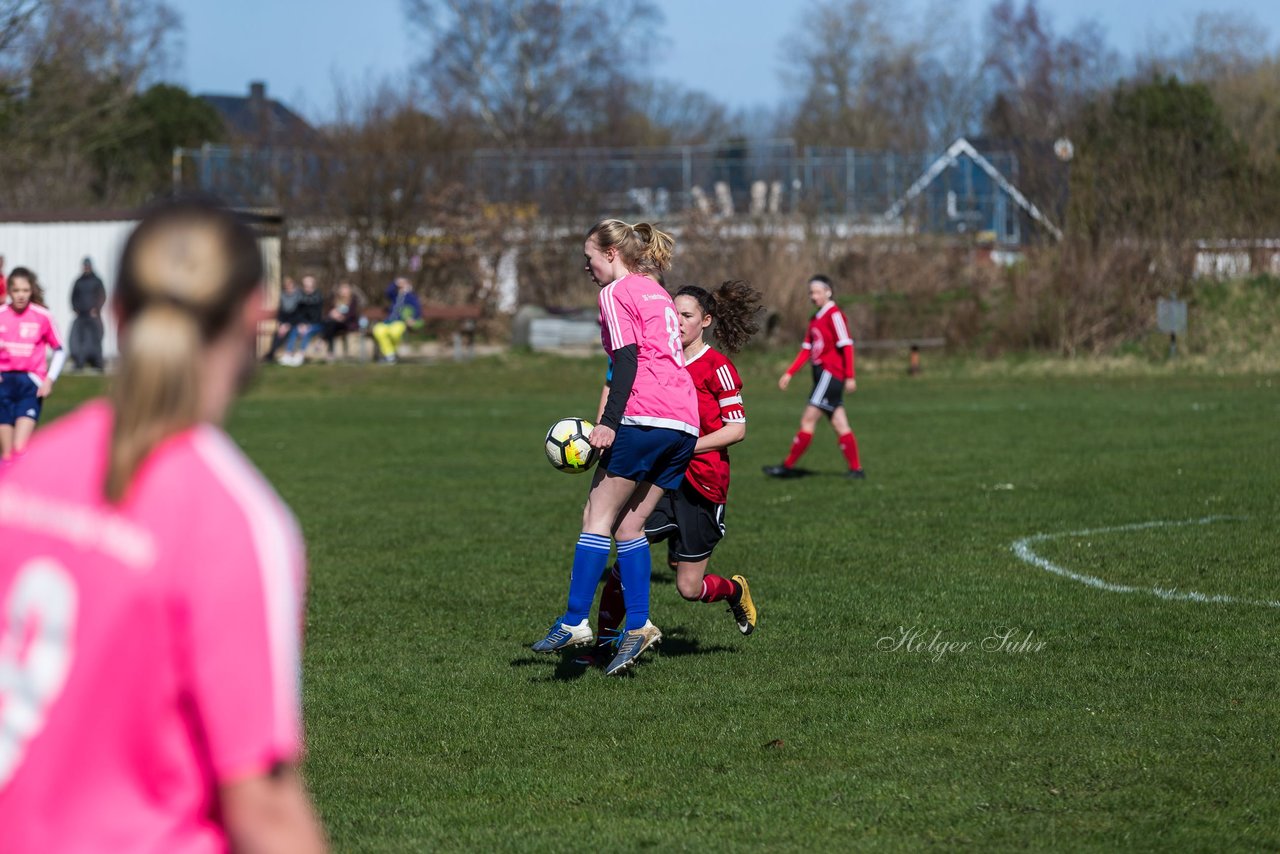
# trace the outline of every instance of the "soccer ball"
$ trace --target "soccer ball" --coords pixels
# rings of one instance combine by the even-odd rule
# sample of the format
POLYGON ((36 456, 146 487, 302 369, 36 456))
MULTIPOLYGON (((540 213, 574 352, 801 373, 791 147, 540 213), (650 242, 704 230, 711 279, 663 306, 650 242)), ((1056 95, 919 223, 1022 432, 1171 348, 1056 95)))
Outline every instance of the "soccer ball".
POLYGON ((577 473, 587 471, 595 464, 600 454, 600 450, 590 446, 587 439, 594 426, 591 422, 581 418, 572 417, 559 420, 547 432, 544 448, 548 460, 555 469, 569 473, 577 473))

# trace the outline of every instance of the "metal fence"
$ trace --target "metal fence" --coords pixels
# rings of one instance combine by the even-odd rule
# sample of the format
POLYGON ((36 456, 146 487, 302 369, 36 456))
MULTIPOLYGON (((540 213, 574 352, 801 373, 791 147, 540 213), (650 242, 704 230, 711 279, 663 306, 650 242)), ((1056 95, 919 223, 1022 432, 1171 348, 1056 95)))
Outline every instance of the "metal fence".
MULTIPOLYGON (((480 150, 463 154, 424 155, 412 165, 427 172, 432 180, 458 180, 486 202, 527 206, 545 216, 591 217, 600 214, 660 218, 678 216, 694 210, 721 217, 805 214, 871 222, 884 215, 940 155, 936 153, 875 152, 833 147, 800 147, 790 140, 767 140, 715 145, 644 148, 541 149, 520 151, 480 150)), ((332 201, 324 191, 325 182, 345 168, 341 154, 253 149, 208 145, 174 152, 174 186, 202 189, 241 205, 320 208, 324 214, 332 201)), ((903 210, 913 227, 932 232, 993 230, 1005 242, 1018 239, 1017 217, 1004 193, 981 171, 961 161, 947 170, 903 210)), ((989 162, 1014 184, 1017 180, 1017 159, 1008 152, 982 152, 989 162)))

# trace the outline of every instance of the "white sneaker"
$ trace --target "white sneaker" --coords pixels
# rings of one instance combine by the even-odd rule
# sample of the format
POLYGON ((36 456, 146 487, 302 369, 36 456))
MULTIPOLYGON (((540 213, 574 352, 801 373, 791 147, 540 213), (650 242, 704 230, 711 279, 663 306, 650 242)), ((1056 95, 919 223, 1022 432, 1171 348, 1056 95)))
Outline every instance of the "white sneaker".
POLYGON ((594 636, 588 620, 584 620, 574 627, 561 622, 553 625, 544 638, 531 646, 533 651, 547 653, 562 649, 593 644, 594 636))

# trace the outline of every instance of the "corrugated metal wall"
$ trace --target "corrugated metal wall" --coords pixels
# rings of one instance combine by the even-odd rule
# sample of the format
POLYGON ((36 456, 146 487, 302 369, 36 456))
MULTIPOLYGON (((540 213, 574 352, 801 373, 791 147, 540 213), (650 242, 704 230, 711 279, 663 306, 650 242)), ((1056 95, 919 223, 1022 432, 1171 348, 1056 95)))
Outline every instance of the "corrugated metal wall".
MULTIPOLYGON (((6 276, 14 267, 25 266, 34 271, 44 292, 45 301, 55 318, 57 330, 65 345, 68 339, 73 319, 70 302, 72 284, 81 275, 83 258, 91 257, 96 272, 107 287, 109 300, 119 258, 125 240, 136 222, 126 221, 100 221, 102 222, 0 223, 0 255, 4 255, 6 276)), ((116 355, 115 324, 110 318, 109 301, 105 319, 104 354, 109 358, 116 355)))
MULTIPOLYGON (((59 334, 66 345, 74 317, 70 305, 71 287, 81 273, 83 258, 89 257, 108 291, 108 304, 105 314, 104 354, 111 359, 117 354, 115 324, 110 312, 110 301, 117 274, 118 262, 124 243, 137 221, 132 220, 73 222, 0 222, 0 255, 4 256, 4 271, 6 275, 16 266, 26 266, 35 272, 44 291, 45 301, 54 316, 59 334)), ((278 236, 263 235, 258 239, 266 265, 268 300, 279 291, 281 242, 278 236)))

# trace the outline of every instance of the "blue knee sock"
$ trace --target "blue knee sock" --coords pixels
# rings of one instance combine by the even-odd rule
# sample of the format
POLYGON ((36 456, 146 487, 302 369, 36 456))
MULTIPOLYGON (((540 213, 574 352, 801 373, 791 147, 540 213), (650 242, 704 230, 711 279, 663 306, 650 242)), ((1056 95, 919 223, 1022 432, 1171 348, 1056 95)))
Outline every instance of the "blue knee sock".
POLYGON ((651 574, 650 553, 649 543, 645 537, 617 543, 617 560, 620 572, 626 610, 625 630, 629 631, 643 627, 649 619, 650 578, 651 574))
POLYGON ((568 598, 568 608, 561 622, 570 625, 577 625, 588 618, 598 584, 608 562, 611 541, 609 537, 584 533, 579 538, 575 551, 568 598))

